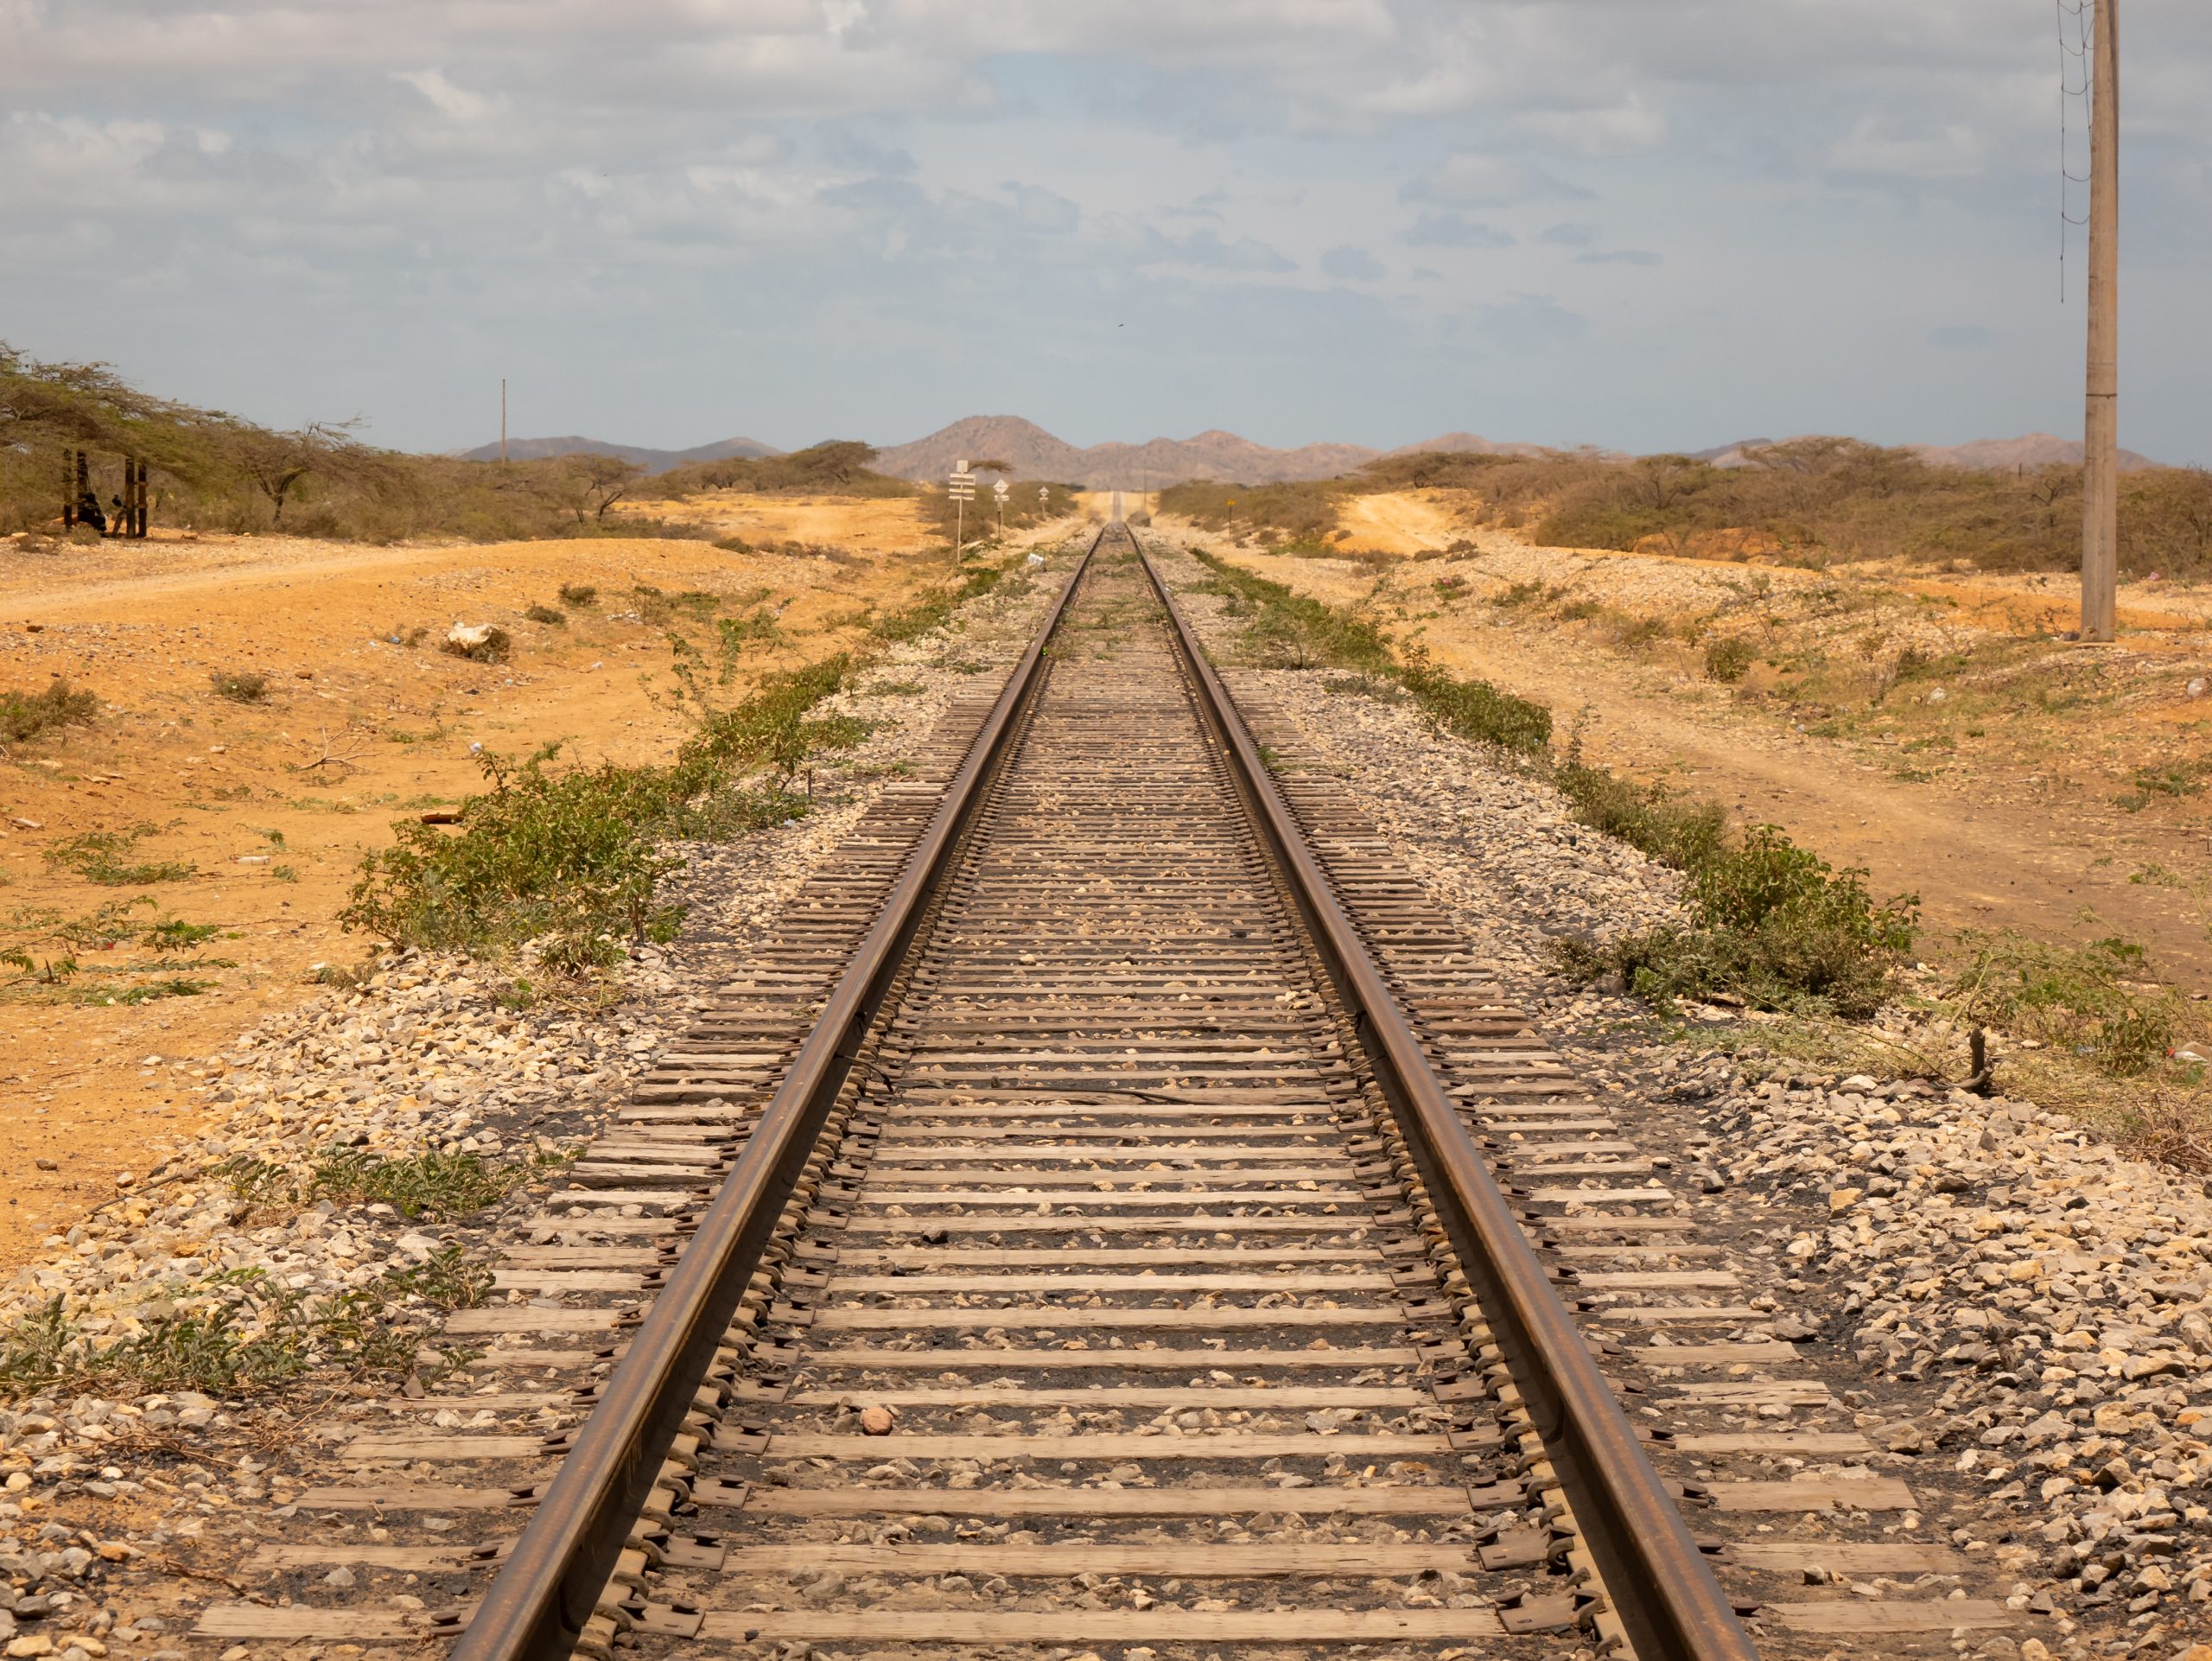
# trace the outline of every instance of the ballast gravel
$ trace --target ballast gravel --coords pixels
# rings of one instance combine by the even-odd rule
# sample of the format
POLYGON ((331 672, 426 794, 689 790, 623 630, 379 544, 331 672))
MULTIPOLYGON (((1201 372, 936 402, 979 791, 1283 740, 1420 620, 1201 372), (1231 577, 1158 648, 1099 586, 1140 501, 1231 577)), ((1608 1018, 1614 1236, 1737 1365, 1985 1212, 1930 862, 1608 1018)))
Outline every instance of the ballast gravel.
MULTIPOLYGON (((2117 1151, 2059 1112, 1913 1079, 1785 1070, 1758 1079, 1705 1050, 1657 1041, 1642 1002, 1569 986, 1547 972, 1547 941, 1561 934, 1606 939, 1679 918, 1679 877, 1633 850, 1574 823, 1563 797, 1506 759, 1441 733, 1408 702, 1374 696, 1326 671, 1231 669, 1227 676, 1239 697, 1267 699, 1290 719, 1582 1076, 1614 1102, 1623 1123, 1713 1238, 1735 1238, 1750 1301, 1842 1348, 1861 1371, 1858 1423, 1881 1448, 1935 1459, 1974 1494, 1980 1521, 1964 1534, 2012 1579, 2014 1607, 2050 1616, 2031 1638, 1980 1638, 1973 1651, 2002 1657, 2141 1655, 2212 1661, 2212 1186, 2117 1151)), ((1207 574, 1193 560, 1171 556, 1165 571, 1217 659, 1234 665, 1242 627, 1202 585, 1207 574)))
MULTIPOLYGON (((513 1007, 517 968, 410 951, 382 957, 362 983, 270 1016, 194 1070, 196 1092, 219 1114, 201 1133, 150 1146, 148 1168, 118 1174, 117 1193, 0 1287, 0 1366, 48 1319, 105 1346, 143 1333, 163 1318, 232 1306, 239 1344, 266 1337, 288 1299, 320 1306, 457 1245, 476 1262, 513 1227, 502 1206, 459 1222, 410 1221, 391 1206, 277 1201, 336 1149, 390 1160, 435 1150, 509 1164, 582 1146, 734 964, 772 927, 786 902, 865 811, 886 779, 897 778, 954 699, 997 686, 1038 624, 1069 564, 1063 557, 963 606, 945 628, 889 648, 823 711, 862 716, 873 729, 857 748, 816 765, 823 795, 811 813, 733 843, 678 846, 687 862, 669 887, 692 911, 678 943, 631 951, 605 996, 582 1007, 513 1007)), ((93 1661, 118 1641, 159 1658, 189 1622, 163 1600, 219 1593, 263 1510, 287 1516, 286 1448, 311 1448, 352 1434, 335 1421, 359 1392, 341 1380, 308 1391, 234 1402, 190 1391, 19 1397, 0 1406, 0 1642, 8 1656, 93 1661)), ((401 1321, 421 1326, 417 1366, 430 1375, 442 1362, 432 1314, 410 1295, 396 1305, 401 1321)))

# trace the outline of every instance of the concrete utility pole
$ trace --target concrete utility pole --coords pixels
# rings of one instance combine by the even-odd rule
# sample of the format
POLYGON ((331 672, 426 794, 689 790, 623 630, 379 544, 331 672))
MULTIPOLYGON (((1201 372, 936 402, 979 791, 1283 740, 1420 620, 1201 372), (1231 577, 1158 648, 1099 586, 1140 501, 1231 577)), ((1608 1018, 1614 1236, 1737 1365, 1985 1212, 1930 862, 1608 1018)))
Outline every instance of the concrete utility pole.
POLYGON ((2117 572, 2117 407, 2119 121, 2118 0, 2093 0, 2094 16, 2085 428, 2081 640, 2107 643, 2115 638, 2117 572))

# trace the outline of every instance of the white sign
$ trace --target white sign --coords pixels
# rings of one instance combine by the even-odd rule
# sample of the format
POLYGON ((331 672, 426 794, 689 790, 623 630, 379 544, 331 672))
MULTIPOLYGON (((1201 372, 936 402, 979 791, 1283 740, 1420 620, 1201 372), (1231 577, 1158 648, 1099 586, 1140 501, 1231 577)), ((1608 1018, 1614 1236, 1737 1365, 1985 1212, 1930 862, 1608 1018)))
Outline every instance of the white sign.
POLYGON ((975 474, 968 470, 964 460, 950 476, 949 493, 951 499, 959 501, 972 500, 975 495, 975 474))
POLYGON ((1010 485, 1001 478, 994 485, 994 494, 1002 505, 1010 494, 1010 485))

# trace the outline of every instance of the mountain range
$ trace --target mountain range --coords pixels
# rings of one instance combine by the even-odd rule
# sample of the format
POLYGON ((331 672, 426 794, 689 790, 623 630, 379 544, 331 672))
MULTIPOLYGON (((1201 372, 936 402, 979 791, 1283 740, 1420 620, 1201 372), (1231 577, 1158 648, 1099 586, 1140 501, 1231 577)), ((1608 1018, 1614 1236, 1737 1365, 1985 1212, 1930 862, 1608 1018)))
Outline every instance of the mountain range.
MULTIPOLYGON (((959 460, 1006 463, 1016 476, 1093 487, 1147 487, 1196 478, 1255 484, 1335 477, 1380 457, 1431 451, 1537 456, 1546 448, 1525 442, 1501 442, 1459 430, 1386 451, 1350 443, 1316 442, 1292 449, 1273 449, 1216 429, 1182 440, 1157 437, 1141 443, 1110 442, 1078 449, 1021 417, 967 417, 918 440, 881 449, 874 467, 889 475, 920 480, 942 480, 959 460)), ((507 454, 517 460, 577 453, 615 455, 659 474, 686 462, 784 454, 757 440, 741 437, 673 452, 577 436, 509 440, 507 454)), ((1976 441, 1953 447, 1908 446, 1930 465, 1999 470, 2080 462, 2081 442, 2032 432, 2015 439, 1976 441)), ((1695 453, 1721 467, 1746 465, 1746 452, 1771 441, 1747 439, 1695 453)), ((2158 465, 2135 452, 2122 450, 2119 463, 2125 471, 2158 465)), ((464 460, 497 460, 497 443, 463 452, 464 460)))

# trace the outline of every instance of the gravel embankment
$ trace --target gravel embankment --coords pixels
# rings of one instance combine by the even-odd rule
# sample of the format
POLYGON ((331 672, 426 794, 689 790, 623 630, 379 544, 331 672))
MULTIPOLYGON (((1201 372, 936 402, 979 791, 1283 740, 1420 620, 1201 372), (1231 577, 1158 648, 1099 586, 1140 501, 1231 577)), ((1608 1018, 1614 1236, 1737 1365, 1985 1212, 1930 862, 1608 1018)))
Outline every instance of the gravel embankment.
MULTIPOLYGON (((1865 1384, 1859 1424, 1890 1451, 1940 1460, 1952 1480, 1978 1486, 1976 1536, 2013 1582, 2018 1605, 2052 1613, 2050 1647, 2068 1654, 2133 1653, 2212 1661, 2190 1647, 2212 1625, 2212 1202, 2202 1181, 2120 1155, 2059 1113, 1913 1080, 1788 1070, 1757 1082, 1725 1059, 1652 1037, 1640 1002, 1567 987, 1544 971, 1547 936, 1643 930, 1672 914, 1679 879, 1633 850, 1573 823, 1558 793, 1433 729, 1413 707, 1338 690, 1319 671, 1232 671, 1238 693, 1270 699, 1295 722, 1582 1075, 1604 1093, 1677 1192, 1697 1197, 1701 1235, 1735 1241, 1748 1293, 1853 1359, 1865 1384)), ((1232 662, 1235 626, 1208 595, 1185 601, 1202 630, 1232 662)), ((1981 1647, 1993 1655, 2036 1654, 2007 1639, 1981 1647)), ((1174 560, 1171 580, 1198 581, 1196 563, 1174 560)))
MULTIPOLYGON (((327 994, 267 1019, 195 1071, 215 1117, 202 1132, 149 1148, 149 1164, 0 1289, 0 1366, 16 1359, 44 1317, 105 1347, 159 1327, 163 1318, 231 1310, 229 1339, 242 1346, 283 1335, 288 1297, 321 1307, 456 1245, 479 1261, 503 1228, 499 1207, 459 1223, 408 1219, 390 1206, 302 1205, 286 1197, 336 1147, 391 1160, 435 1149, 505 1163, 581 1142, 590 1136, 666 1039, 677 1033, 925 737, 953 698, 1002 676, 1033 629, 1065 563, 965 606, 946 631, 890 649, 834 708, 880 722, 859 748, 817 769, 823 799, 810 814, 733 843, 685 845, 688 867, 671 881, 692 913, 675 945, 634 951, 606 998, 584 1007, 511 1008, 515 970, 413 951, 384 957, 364 986, 327 994), (272 1181, 241 1191, 240 1166, 272 1181)), ((191 1391, 147 1393, 118 1383, 96 1395, 54 1392, 6 1400, 0 1414, 0 1630, 10 1656, 92 1661, 118 1639, 163 1652, 159 1598, 183 1570, 228 1573, 236 1552, 218 1545, 229 1509, 281 1501, 285 1446, 315 1441, 317 1404, 348 1390, 325 1371, 313 1387, 230 1402, 191 1391)), ((433 1342, 435 1322, 417 1301, 410 1310, 433 1342)), ((416 1358, 426 1371, 442 1358, 427 1346, 416 1358)))

